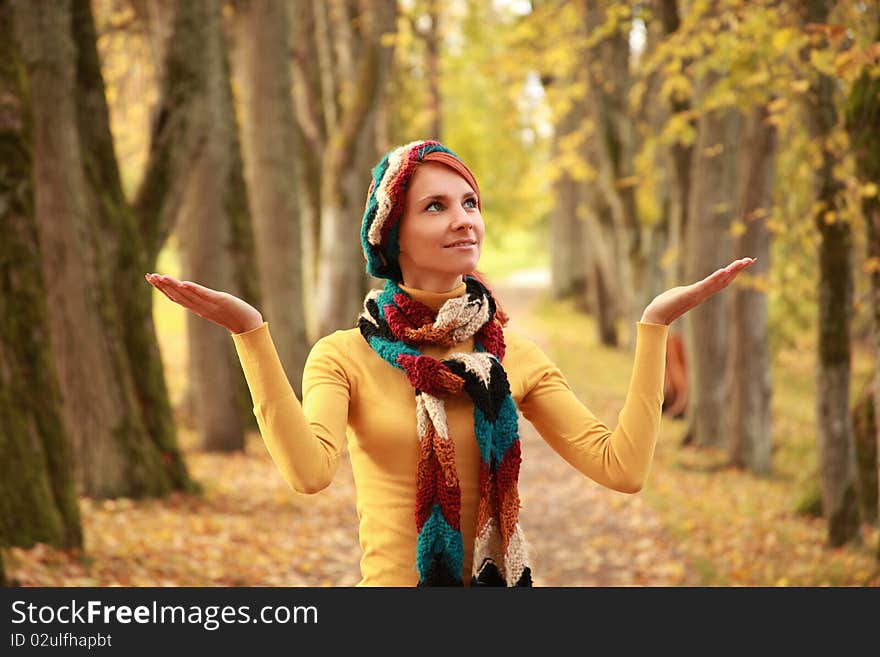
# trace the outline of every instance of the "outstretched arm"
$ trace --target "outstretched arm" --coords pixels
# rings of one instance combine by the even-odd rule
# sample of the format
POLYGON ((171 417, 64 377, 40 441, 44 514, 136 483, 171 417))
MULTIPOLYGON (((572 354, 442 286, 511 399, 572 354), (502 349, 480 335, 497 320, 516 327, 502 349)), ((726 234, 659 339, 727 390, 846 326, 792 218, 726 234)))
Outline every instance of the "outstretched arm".
POLYGON ((755 259, 745 258, 718 270, 698 283, 673 288, 657 296, 646 309, 638 325, 635 358, 628 392, 616 426, 613 430, 593 414, 574 393, 561 371, 538 347, 529 341, 518 342, 518 359, 529 383, 519 408, 549 445, 579 471, 604 486, 621 492, 634 493, 641 489, 649 473, 661 423, 666 344, 668 324, 726 287, 739 272, 753 263, 755 259))
POLYGON ((303 375, 303 399, 301 405, 290 385, 279 358, 268 327, 259 311, 235 296, 188 281, 182 281, 166 275, 146 274, 145 279, 172 301, 192 312, 230 331, 252 396, 254 411, 264 443, 281 474, 291 487, 302 493, 315 493, 329 485, 338 468, 340 455, 344 447, 349 395, 349 388, 342 361, 326 340, 319 341, 310 352, 303 375))

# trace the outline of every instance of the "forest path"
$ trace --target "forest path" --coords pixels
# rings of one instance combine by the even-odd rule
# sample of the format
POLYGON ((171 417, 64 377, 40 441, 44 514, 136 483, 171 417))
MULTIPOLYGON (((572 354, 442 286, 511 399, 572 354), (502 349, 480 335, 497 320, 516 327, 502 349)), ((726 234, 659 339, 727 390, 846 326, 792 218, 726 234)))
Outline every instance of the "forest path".
MULTIPOLYGON (((522 506, 520 518, 523 529, 535 551, 534 578, 536 586, 550 587, 559 586, 671 586, 692 585, 695 580, 676 548, 675 541, 663 531, 657 518, 641 495, 628 495, 602 487, 584 476, 553 451, 529 422, 521 417, 520 428, 523 456, 519 487, 522 506)), ((530 320, 536 302, 549 288, 549 275, 544 269, 518 273, 495 284, 496 293, 511 320, 509 325, 548 351, 547 339, 530 320)), ((617 417, 599 417, 613 430, 617 417)), ((565 362, 558 362, 560 368, 565 372, 565 362)))

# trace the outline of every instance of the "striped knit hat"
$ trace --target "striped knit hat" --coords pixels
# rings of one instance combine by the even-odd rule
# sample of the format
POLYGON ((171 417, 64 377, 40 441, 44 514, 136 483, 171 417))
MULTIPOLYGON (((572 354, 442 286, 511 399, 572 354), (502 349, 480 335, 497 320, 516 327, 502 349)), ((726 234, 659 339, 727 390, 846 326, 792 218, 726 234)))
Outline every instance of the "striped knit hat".
POLYGON ((431 161, 443 164, 454 170, 466 180, 477 195, 477 202, 480 207, 480 192, 474 175, 455 153, 438 142, 431 140, 419 140, 397 147, 386 153, 372 171, 372 177, 368 192, 361 230, 361 241, 367 265, 366 269, 371 276, 401 282, 402 276, 398 262, 399 248, 398 241, 400 222, 404 212, 407 186, 418 165, 422 162, 431 161))

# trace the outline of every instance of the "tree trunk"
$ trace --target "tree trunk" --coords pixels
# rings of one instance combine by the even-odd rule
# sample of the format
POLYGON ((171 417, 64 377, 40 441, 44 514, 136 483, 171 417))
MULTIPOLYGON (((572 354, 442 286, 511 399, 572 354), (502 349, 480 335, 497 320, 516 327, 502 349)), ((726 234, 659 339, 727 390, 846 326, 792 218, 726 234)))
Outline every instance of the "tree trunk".
MULTIPOLYGON (((853 289, 851 230, 849 223, 837 216, 837 198, 843 186, 832 173, 838 159, 826 143, 838 122, 834 93, 836 81, 827 75, 816 73, 805 96, 805 116, 808 132, 820 150, 821 164, 815 174, 816 202, 813 218, 819 234, 819 306, 816 378, 816 401, 817 431, 823 511, 827 525, 828 545, 836 547, 860 538, 855 459, 849 403, 850 396, 851 346, 850 335, 853 289)), ((834 3, 829 0, 813 0, 805 3, 806 21, 810 23, 825 23, 834 3)))
MULTIPOLYGON (((651 229, 641 225, 635 194, 636 184, 635 173, 636 131, 628 100, 631 81, 629 69, 630 50, 627 24, 622 24, 604 36, 598 45, 592 50, 586 65, 589 72, 594 124, 597 132, 596 160, 598 172, 598 185, 611 212, 616 232, 617 252, 616 260, 621 284, 619 306, 625 322, 625 344, 629 350, 635 348, 635 322, 639 320, 653 290, 647 283, 650 241, 649 233, 651 229)), ((589 35, 595 35, 605 28, 611 3, 585 2, 584 12, 589 35)))
MULTIPOLYGON (((736 149, 739 127, 739 112, 734 109, 705 111, 700 118, 698 139, 691 177, 692 183, 688 214, 690 218, 686 238, 686 279, 688 283, 701 280, 730 261, 732 252, 729 231, 735 205, 736 183, 736 149)), ((727 391, 725 387, 727 364, 729 313, 729 295, 718 294, 704 302, 681 318, 684 328, 687 360, 691 377, 688 388, 691 392, 687 413, 688 428, 686 442, 694 442, 699 446, 725 447, 727 443, 724 421, 727 391)), ((708 89, 717 78, 705 81, 708 89)))
MULTIPOLYGON (((871 183, 880 187, 880 81, 867 68, 854 84, 847 101, 846 114, 846 125, 854 151, 856 166, 860 184, 865 185, 871 183)), ((868 262, 874 263, 869 272, 870 290, 871 331, 876 361, 880 363, 880 265, 880 197, 876 194, 862 196, 861 208, 867 234, 866 243, 868 262)), ((874 407, 870 409, 872 434, 867 437, 874 440, 873 458, 875 471, 873 475, 875 490, 871 492, 864 490, 870 484, 871 476, 859 468, 863 500, 873 500, 873 509, 866 510, 865 517, 876 521, 880 516, 880 509, 877 505, 880 498, 880 473, 876 470, 880 465, 880 433, 876 419, 880 417, 880 367, 875 366, 870 404, 874 407)), ((862 453, 870 453, 870 449, 866 446, 862 453)), ((880 40, 880 26, 878 26, 877 40, 880 40)), ((880 542, 878 542, 878 558, 880 558, 880 542)))
POLYGON ((165 74, 161 83, 161 98, 156 110, 147 164, 134 203, 149 272, 153 270, 159 254, 176 223, 189 183, 189 177, 207 140, 204 123, 198 119, 204 114, 205 97, 207 93, 208 63, 202 55, 206 50, 207 36, 202 3, 195 2, 179 2, 174 15, 172 33, 166 53, 165 74))
POLYGON ((96 46, 96 32, 89 0, 73 0, 73 35, 77 50, 77 115, 87 182, 93 198, 92 206, 98 208, 99 232, 106 260, 113 263, 107 284, 119 309, 121 329, 131 370, 139 373, 133 379, 140 411, 148 432, 158 451, 172 489, 192 489, 194 485, 190 479, 180 451, 152 314, 152 288, 143 282, 143 275, 151 266, 133 213, 124 195, 112 140, 104 83, 96 46))
POLYGON ((332 124, 322 162, 321 187, 320 252, 316 295, 319 334, 325 335, 335 330, 353 327, 362 307, 364 262, 359 239, 359 228, 370 171, 355 171, 350 174, 359 176, 363 192, 354 199, 347 195, 343 181, 356 153, 359 134, 364 128, 384 84, 393 48, 383 43, 382 35, 394 32, 396 4, 393 0, 363 4, 359 18, 362 35, 356 77, 348 86, 348 93, 343 96, 338 121, 332 124))
MULTIPOLYGON (((234 180, 233 166, 240 161, 233 153, 237 138, 219 4, 214 0, 200 0, 190 3, 199 7, 205 33, 204 50, 198 55, 206 61, 207 82, 203 113, 192 120, 203 122, 206 141, 194 166, 181 214, 179 228, 184 276, 212 288, 236 291, 238 286, 234 262, 232 235, 235 208, 240 207, 243 200, 235 197, 244 191, 229 183, 234 180)), ((205 451, 230 451, 244 449, 244 419, 238 402, 239 372, 228 331, 189 312, 187 316, 187 336, 190 360, 190 382, 193 392, 200 444, 205 451)))
MULTIPOLYGON (((771 473, 771 441, 772 388, 771 365, 767 327, 767 296, 763 291, 734 287, 733 292, 732 338, 730 348, 730 391, 728 445, 730 462, 735 466, 763 475, 771 473)), ((739 219, 746 224, 745 232, 740 236, 734 258, 757 257, 757 262, 750 269, 749 274, 766 276, 770 266, 770 234, 765 222, 772 206, 775 142, 775 128, 767 122, 767 108, 763 106, 753 110, 746 120, 740 152, 738 206, 739 219)))
POLYGON ((880 517, 878 511, 878 475, 877 425, 875 411, 876 393, 873 380, 864 387, 862 394, 858 396, 852 410, 853 433, 857 464, 857 475, 859 494, 859 508, 862 520, 870 524, 876 523, 880 517))
POLYGON ((614 245, 615 233, 612 225, 611 212, 593 183, 582 188, 584 215, 582 225, 582 249, 585 261, 591 264, 587 273, 588 279, 588 289, 591 296, 589 304, 595 311, 597 334, 600 344, 610 347, 617 347, 619 343, 618 331, 620 288, 619 280, 613 264, 615 256, 614 245))
POLYGON ((315 296, 317 288, 320 235, 321 175, 323 155, 327 136, 322 112, 320 75, 316 56, 316 35, 314 14, 311 2, 296 2, 291 5, 292 33, 292 79, 294 106, 297 120, 295 126, 302 148, 299 154, 300 165, 295 170, 295 183, 300 192, 298 200, 301 225, 302 281, 304 293, 303 304, 306 319, 308 342, 313 344, 320 336, 315 296))
MULTIPOLYGON (((74 474, 69 465, 73 457, 71 437, 64 423, 60 386, 54 369, 45 286, 42 277, 34 211, 29 112, 21 86, 20 65, 11 28, 11 14, 8 0, 0 0, 0 161, 3 165, 0 169, 0 546, 30 547, 39 542, 66 548, 82 548, 82 536, 74 474)), ((0 561, 0 585, 6 581, 0 561)))
POLYGON ((95 497, 163 495, 171 486, 160 456, 142 421, 113 293, 106 284, 110 262, 106 258, 95 221, 96 209, 90 205, 80 149, 75 100, 75 53, 69 3, 53 3, 49 12, 31 2, 14 2, 14 17, 33 104, 35 203, 44 278, 47 290, 51 335, 64 402, 64 421, 73 438, 78 483, 83 493, 95 497))
POLYGON ((296 159, 303 146, 298 140, 294 115, 288 54, 288 22, 286 5, 272 0, 251 0, 242 8, 237 43, 241 56, 239 76, 244 102, 244 136, 246 175, 256 241, 257 262, 264 301, 264 316, 270 324, 283 366, 297 395, 301 396, 302 372, 309 349, 303 303, 303 288, 301 264, 301 228, 298 198, 302 193, 298 187, 296 169, 303 165, 296 159))
MULTIPOLYGON (((671 198, 669 246, 676 255, 674 275, 668 282, 672 285, 680 285, 685 279, 685 268, 684 245, 688 224, 688 215, 691 181, 691 171, 693 147, 676 141, 670 148, 672 191, 671 198)), ((677 31, 680 25, 680 18, 676 0, 658 0, 659 15, 664 27, 664 32, 669 35, 677 31)), ((690 102, 674 99, 671 103, 671 111, 675 114, 687 112, 691 109, 690 102)), ((687 67, 689 60, 682 61, 682 68, 687 67)))
POLYGON ((581 196, 581 188, 586 182, 576 180, 571 167, 565 164, 573 157, 578 157, 580 153, 566 153, 562 151, 566 142, 571 140, 571 134, 583 129, 585 104, 582 99, 572 100, 571 106, 558 121, 555 130, 553 150, 558 174, 553 183, 554 204, 550 219, 552 295, 555 299, 574 298, 582 305, 586 295, 586 275, 581 222, 578 215, 581 196))

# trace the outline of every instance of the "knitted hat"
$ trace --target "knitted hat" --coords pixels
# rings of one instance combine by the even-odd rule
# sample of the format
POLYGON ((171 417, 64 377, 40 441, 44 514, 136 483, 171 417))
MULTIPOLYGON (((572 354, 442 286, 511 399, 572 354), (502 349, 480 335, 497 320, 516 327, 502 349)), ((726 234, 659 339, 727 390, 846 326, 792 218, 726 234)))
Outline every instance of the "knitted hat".
POLYGON ((367 265, 366 269, 371 276, 399 282, 403 279, 398 260, 399 250, 398 238, 400 221, 404 213, 407 186, 416 168, 421 162, 432 161, 441 163, 454 170, 466 180, 477 195, 477 203, 480 208, 479 188, 472 172, 453 151, 436 141, 430 140, 419 140, 397 147, 386 153, 372 171, 372 177, 368 192, 361 230, 361 241, 367 265))

